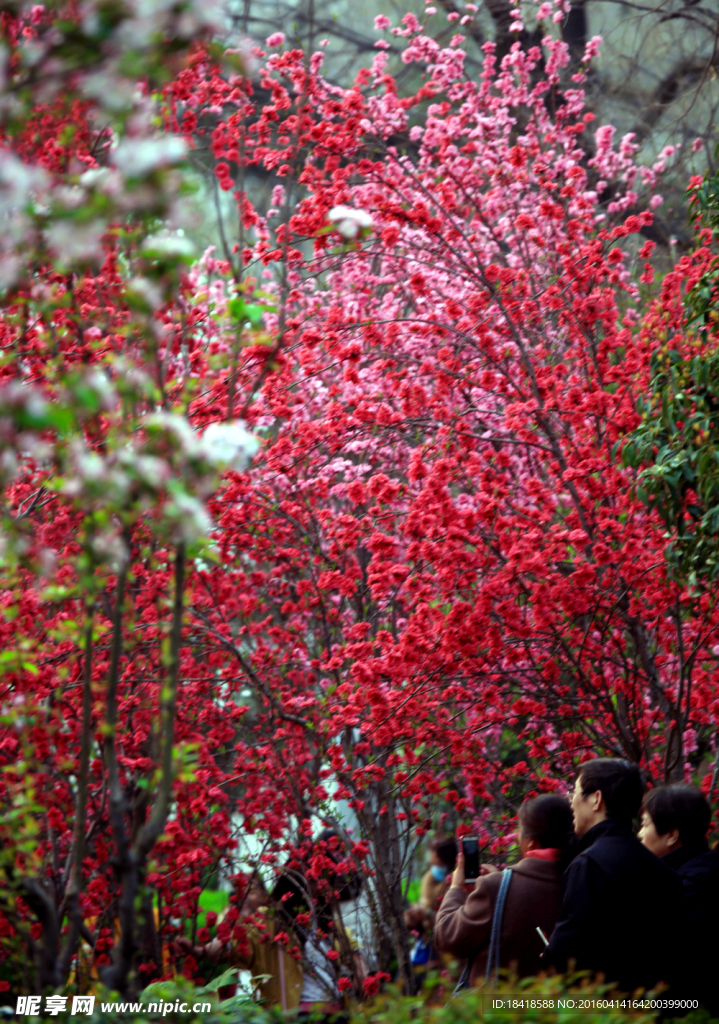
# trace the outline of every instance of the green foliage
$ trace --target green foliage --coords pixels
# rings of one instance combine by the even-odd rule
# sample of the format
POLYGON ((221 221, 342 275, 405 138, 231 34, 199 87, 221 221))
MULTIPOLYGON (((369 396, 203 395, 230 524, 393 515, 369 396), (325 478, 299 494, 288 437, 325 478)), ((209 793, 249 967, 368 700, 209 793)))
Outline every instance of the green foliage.
MULTIPOLYGON (((622 449, 624 464, 641 470, 637 484, 637 496, 650 507, 657 510, 667 528, 666 556, 677 578, 687 580, 692 586, 714 580, 719 572, 719 338, 715 332, 719 321, 719 258, 713 258, 684 297, 687 331, 679 350, 664 333, 664 343, 652 357, 650 391, 637 403, 642 422, 622 449)), ((691 213, 715 241, 719 229, 719 171, 690 192, 691 213)))
MULTIPOLYGON (((660 993, 625 997, 611 994, 611 986, 590 980, 584 972, 572 975, 543 977, 516 982, 509 979, 500 981, 496 986, 467 990, 453 997, 442 990, 440 979, 434 976, 420 994, 414 997, 403 996, 393 987, 373 1000, 360 1006, 352 1020, 353 1024, 473 1024, 481 1019, 487 1024, 603 1024, 651 1024, 661 1016, 657 1010, 641 1010, 640 1001, 667 998, 660 993)), ((695 1024, 704 1024, 710 1019, 705 1010, 695 1010, 687 1018, 685 1010, 676 1014, 695 1024)), ((668 1011, 663 1014, 662 1020, 671 1019, 676 1015, 668 1011)))
POLYGON ((407 887, 406 894, 406 899, 409 904, 414 904, 418 902, 420 898, 421 880, 420 878, 415 878, 410 881, 407 887))
MULTIPOLYGON (((417 996, 406 996, 394 985, 348 1011, 349 1024, 474 1024, 481 1019, 487 1024, 651 1024, 681 1019, 684 1024, 709 1024, 713 1020, 704 1008, 688 1011, 642 1007, 671 998, 669 993, 638 992, 631 996, 613 993, 610 985, 591 980, 584 971, 572 974, 516 980, 505 977, 495 985, 466 990, 454 996, 445 979, 432 972, 417 996)), ((198 986, 183 977, 152 983, 139 996, 143 1011, 102 989, 97 993, 92 1017, 81 1017, 90 1024, 153 1024, 161 1020, 170 1024, 280 1024, 288 1018, 280 1009, 264 1007, 243 993, 221 1001, 218 990, 236 981, 237 969, 231 968, 206 985, 198 986)), ((62 1014, 51 1019, 63 1021, 70 1016, 62 1014)))
POLYGON ((206 889, 201 892, 199 898, 199 906, 204 911, 213 911, 219 914, 227 905, 229 901, 229 893, 222 890, 214 890, 206 889))
POLYGON ((208 912, 214 912, 219 915, 227 906, 229 902, 229 893, 221 890, 215 890, 205 889, 200 894, 198 899, 199 911, 197 918, 197 927, 204 927, 206 923, 206 916, 208 912))
POLYGON ((644 420, 622 452, 624 463, 635 468, 644 467, 638 478, 637 495, 650 507, 658 511, 667 527, 667 557, 677 574, 695 585, 699 579, 714 579, 719 569, 719 388, 719 350, 685 357, 675 350, 665 349, 653 356, 651 392, 639 405, 644 420))
POLYGON ((228 301, 227 306, 228 311, 233 320, 240 326, 243 327, 247 324, 257 327, 261 323, 265 307, 254 304, 248 303, 240 296, 236 296, 228 301))

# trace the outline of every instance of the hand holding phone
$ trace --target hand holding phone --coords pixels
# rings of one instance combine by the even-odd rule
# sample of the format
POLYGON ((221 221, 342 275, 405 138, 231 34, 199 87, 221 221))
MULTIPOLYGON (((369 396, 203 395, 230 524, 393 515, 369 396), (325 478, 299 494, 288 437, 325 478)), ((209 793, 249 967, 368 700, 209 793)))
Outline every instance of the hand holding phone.
POLYGON ((480 854, 478 836, 464 836, 461 840, 465 869, 465 881, 470 882, 476 881, 480 875, 480 854))

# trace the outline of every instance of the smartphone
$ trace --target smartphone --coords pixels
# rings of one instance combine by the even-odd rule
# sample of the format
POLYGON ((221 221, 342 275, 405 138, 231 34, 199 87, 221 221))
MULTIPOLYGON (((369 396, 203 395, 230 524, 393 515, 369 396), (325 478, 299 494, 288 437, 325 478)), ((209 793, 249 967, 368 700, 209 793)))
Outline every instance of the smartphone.
POLYGON ((480 853, 478 836, 464 836, 461 841, 465 862, 465 881, 474 881, 478 879, 480 874, 480 853))

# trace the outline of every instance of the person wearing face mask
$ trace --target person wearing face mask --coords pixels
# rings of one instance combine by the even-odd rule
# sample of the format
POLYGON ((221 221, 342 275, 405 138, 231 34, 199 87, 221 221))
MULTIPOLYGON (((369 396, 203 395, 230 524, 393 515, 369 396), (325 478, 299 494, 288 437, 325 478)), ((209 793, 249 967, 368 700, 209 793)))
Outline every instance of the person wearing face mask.
POLYGON ((437 902, 447 889, 449 875, 455 868, 458 852, 456 839, 450 836, 437 838, 431 842, 429 849, 429 867, 421 881, 419 905, 431 911, 435 907, 437 902))

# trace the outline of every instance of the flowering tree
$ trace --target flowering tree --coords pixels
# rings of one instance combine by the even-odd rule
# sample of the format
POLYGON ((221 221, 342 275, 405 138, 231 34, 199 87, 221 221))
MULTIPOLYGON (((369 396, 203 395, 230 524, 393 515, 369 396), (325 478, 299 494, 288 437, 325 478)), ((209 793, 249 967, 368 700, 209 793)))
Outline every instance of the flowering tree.
POLYGON ((137 900, 146 924, 153 924, 146 886, 149 855, 166 829, 179 762, 192 756, 192 736, 176 720, 187 559, 200 551, 211 526, 204 504, 220 470, 243 468, 257 443, 239 424, 216 422, 197 436, 185 415, 185 376, 176 369, 171 349, 183 325, 178 286, 191 252, 185 239, 170 229, 182 223, 185 181, 175 167, 186 152, 182 138, 158 131, 158 90, 191 56, 191 49, 221 26, 206 4, 129 9, 87 5, 80 17, 59 5, 3 12, 2 25, 7 63, 2 103, 3 147, 0 151, 0 191, 4 226, 0 270, 3 289, 0 412, 3 435, 3 734, 5 823, 2 850, 4 935, 10 950, 34 952, 34 982, 42 989, 63 984, 76 957, 80 936, 91 939, 107 985, 124 990, 131 984, 138 944, 137 900), (112 945, 113 921, 120 923, 112 963, 102 949, 112 945), (144 588, 144 570, 153 577, 148 593, 144 588), (143 69, 139 91, 135 68, 143 69))
MULTIPOLYGON (((246 353, 247 415, 269 437, 247 483, 223 496, 223 564, 206 577, 205 609, 195 611, 218 655, 234 657, 257 702, 255 724, 239 750, 246 791, 239 804, 251 829, 285 832, 293 816, 319 814, 336 825, 327 796, 349 798, 359 818, 381 921, 395 931, 385 939, 402 962, 401 881, 412 836, 428 826, 438 803, 489 818, 511 815, 527 786, 553 786, 590 750, 615 753, 645 763, 656 777, 677 778, 699 763, 713 738, 714 602, 693 600, 666 577, 659 525, 631 495, 632 477, 618 464, 617 447, 637 421, 635 406, 664 317, 683 325, 677 294, 684 263, 641 331, 642 301, 653 272, 641 264, 653 247, 628 241, 651 222, 651 213, 633 214, 639 185, 651 190, 659 169, 636 168, 630 137, 615 152, 610 128, 598 129, 592 170, 602 181, 623 179, 625 191, 601 214, 576 139, 586 129, 580 88, 557 99, 556 79, 567 52, 548 38, 545 53, 514 48, 498 70, 489 44, 482 82, 463 76, 461 38, 441 51, 410 16, 394 34, 407 39, 405 59, 427 65, 427 82, 416 96, 399 97, 381 55, 352 88, 340 93, 309 77, 304 57, 275 36, 262 85, 273 97, 257 119, 249 98, 212 133, 219 183, 230 192, 257 161, 278 171, 274 210, 264 222, 237 191, 243 227, 258 234, 254 249, 235 242, 242 261, 205 261, 219 292, 260 263, 283 314, 265 318, 277 348, 246 353), (241 604, 225 612, 221 595, 234 575, 241 604)), ((237 381, 219 378, 210 396, 214 406, 237 381)), ((215 345, 232 345, 220 316, 215 345)), ((192 95, 182 116, 194 124, 192 95)))
MULTIPOLYGON (((221 941, 245 942, 237 841, 254 835, 269 868, 296 867, 320 890, 352 866, 366 872, 378 969, 367 989, 393 964, 411 982, 403 889, 414 848, 432 826, 470 824, 501 850, 522 796, 559 786, 593 752, 623 755, 670 779, 699 768, 714 739, 716 608, 712 595, 693 596, 666 573, 661 521, 632 495, 633 474, 618 458, 667 323, 682 336, 684 261, 650 305, 650 209, 659 167, 637 167, 631 137, 614 147, 612 127, 597 128, 591 169, 577 140, 588 126, 579 71, 569 92, 557 88, 568 50, 548 33, 540 49, 514 46, 499 64, 489 43, 480 80, 464 75, 462 35, 441 49, 411 15, 391 30, 426 75, 419 92, 403 96, 387 72, 382 38, 373 65, 343 89, 321 79, 322 56, 288 49, 280 32, 271 37, 252 84, 246 65, 195 39, 206 15, 192 6, 116 16, 101 6, 78 21, 39 7, 5 16, 4 30, 12 61, 2 162, 6 220, 3 315, 3 652, 3 938, 7 957, 31 946, 41 987, 86 983, 75 960, 83 936, 106 983, 123 991, 172 966, 162 952, 197 910, 199 893, 220 866, 238 882, 228 915, 215 928, 221 941), (223 228, 224 252, 192 262, 184 236, 170 233, 184 215, 184 178, 175 168, 189 147, 211 141, 219 189, 233 193, 237 216, 223 228), (248 196, 254 167, 276 176, 272 210, 263 219, 248 196), (343 861, 310 841, 318 823, 334 828, 346 846, 343 861), (613 183, 613 202, 600 210, 603 182, 613 183), (339 802, 348 801, 357 825, 350 833, 339 802)), ((191 975, 198 967, 190 956, 175 965, 191 975)), ((527 17, 551 19, 546 2, 527 17)))

